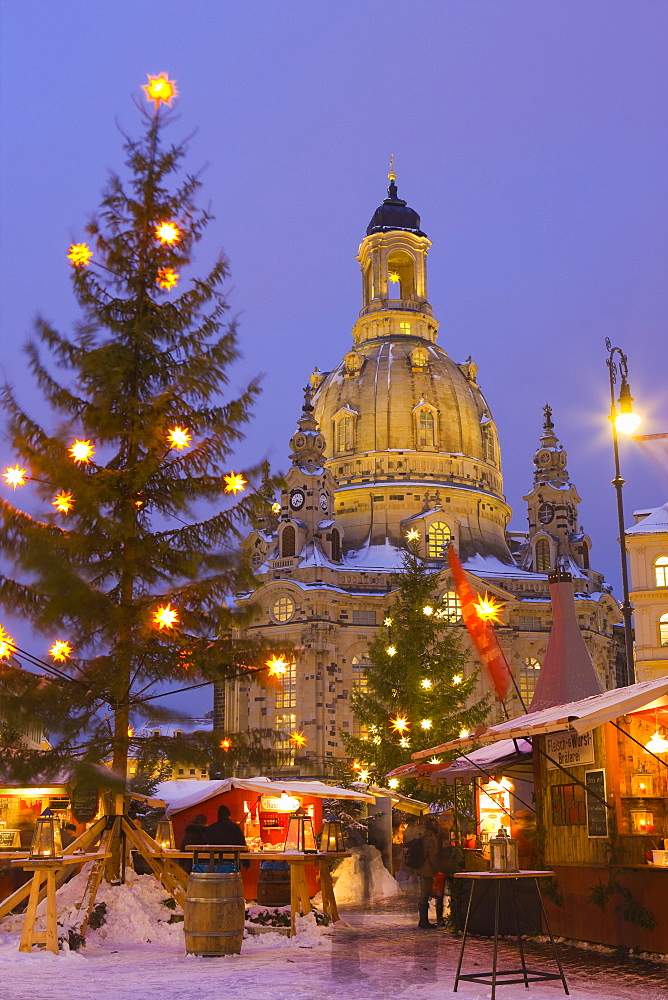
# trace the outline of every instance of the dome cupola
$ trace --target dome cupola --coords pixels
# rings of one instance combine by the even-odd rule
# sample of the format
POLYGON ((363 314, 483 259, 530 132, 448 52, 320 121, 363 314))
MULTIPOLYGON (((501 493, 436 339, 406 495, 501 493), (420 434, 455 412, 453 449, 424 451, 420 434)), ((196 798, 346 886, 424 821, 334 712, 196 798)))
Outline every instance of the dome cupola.
POLYGON ((421 231, 421 223, 419 214, 407 205, 406 201, 399 198, 396 182, 396 175, 393 169, 391 159, 390 170, 388 177, 389 182, 388 191, 388 196, 376 210, 366 230, 367 236, 377 233, 405 230, 419 236, 427 235, 421 231))

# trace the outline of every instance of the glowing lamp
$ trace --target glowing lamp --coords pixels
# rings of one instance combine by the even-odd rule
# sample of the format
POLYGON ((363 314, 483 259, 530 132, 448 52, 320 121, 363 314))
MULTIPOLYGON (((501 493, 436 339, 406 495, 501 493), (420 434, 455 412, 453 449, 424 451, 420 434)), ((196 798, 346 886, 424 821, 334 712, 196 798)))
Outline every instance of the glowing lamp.
POLYGON ((410 529, 406 534, 406 539, 410 542, 414 542, 419 541, 420 537, 421 537, 420 532, 416 529, 410 529))
POLYGON ((664 753, 668 751, 668 740, 661 736, 657 730, 649 741, 645 745, 645 749, 653 753, 664 753))
POLYGON ((69 449, 69 453, 75 462, 84 464, 89 462, 94 454, 95 449, 89 440, 81 440, 77 439, 69 449))
POLYGON ((152 615, 153 624, 157 626, 159 629, 172 628, 179 622, 179 612, 169 604, 168 605, 159 607, 152 615))
POLYGON ((653 796, 653 775, 642 765, 637 772, 631 775, 631 794, 635 797, 649 797, 653 796))
POLYGON ((518 846, 517 841, 509 837, 504 827, 500 826, 496 837, 490 839, 489 843, 490 847, 490 871, 501 872, 515 872, 519 871, 518 853, 518 846))
POLYGON ((461 674, 458 674, 453 676, 452 681, 453 684, 457 685, 461 683, 462 683, 463 678, 461 674))
POLYGON ((390 617, 388 617, 384 619, 384 625, 389 628, 392 624, 393 619, 390 617))
POLYGON ((167 73, 162 73, 154 77, 147 73, 148 84, 142 86, 146 93, 146 97, 149 102, 153 101, 156 111, 162 102, 170 106, 173 99, 178 96, 178 92, 175 81, 168 79, 167 73))
POLYGON ((337 817, 330 815, 323 822, 320 840, 320 850, 327 853, 342 852, 345 850, 343 831, 341 822, 337 817))
POLYGON ((405 749, 410 747, 410 741, 407 737, 402 737, 399 742, 400 747, 405 749))
POLYGON ((650 834, 654 832, 654 818, 652 812, 637 810, 631 810, 631 814, 632 833, 637 834, 650 834))
POLYGON ((72 509, 74 502, 73 493, 62 491, 55 495, 50 504, 55 507, 58 512, 66 514, 72 509))
POLYGON ((615 425, 618 432, 629 435, 634 433, 643 419, 638 414, 634 413, 632 408, 633 398, 630 393, 630 388, 627 381, 623 377, 618 403, 619 401, 620 411, 615 418, 615 425))
POLYGON ((157 823, 155 839, 162 850, 174 850, 176 846, 173 825, 171 819, 164 816, 157 823))
POLYGON ((134 735, 134 730, 132 727, 128 727, 127 732, 128 738, 132 738, 134 735))
POLYGON ((468 738, 469 734, 469 732, 466 728, 462 728, 460 731, 459 736, 460 739, 464 739, 468 738))
POLYGON ((4 628, 1 624, 0 626, 0 659, 7 659, 13 655, 17 647, 15 641, 4 628))
POLYGON ((44 860, 58 858, 62 858, 63 853, 60 822, 47 807, 37 819, 30 849, 30 860, 44 860))
POLYGON ((224 476, 223 480, 225 484, 224 492, 228 493, 232 493, 236 496, 237 492, 243 492, 247 484, 247 482, 241 474, 236 474, 232 472, 228 475, 224 476))
POLYGON ((87 267, 93 255, 93 253, 85 243, 71 245, 67 256, 71 263, 76 268, 83 268, 87 267))
POLYGON ((428 678, 423 678, 421 681, 421 687, 425 690, 430 690, 432 687, 432 681, 428 678))
POLYGON ((386 651, 388 655, 392 657, 396 655, 397 651, 395 645, 391 645, 387 647, 386 651))
POLYGON ((280 676, 285 674, 289 667, 288 661, 279 656, 273 656, 265 662, 268 668, 269 676, 280 676))
POLYGON ((281 511, 281 504, 277 502, 276 502, 272 504, 271 509, 274 514, 279 514, 281 511))
POLYGON ((176 223, 171 221, 161 221, 155 227, 154 234, 156 239, 161 243, 167 245, 172 245, 178 243, 182 237, 181 231, 176 223))
POLYGON ((7 468, 3 475, 4 478, 7 485, 11 486, 14 490, 19 486, 24 486, 29 474, 17 465, 16 466, 7 468))
POLYGON ((429 605, 427 605, 423 607, 423 614, 428 617, 432 615, 433 615, 434 611, 433 607, 429 605))
POLYGON ((420 724, 422 729, 424 730, 428 730, 432 728, 432 720, 430 719, 422 719, 420 724))
POLYGON ((397 789, 399 785, 399 779, 395 778, 390 778, 388 781, 388 787, 393 790, 397 789))
POLYGON ((179 275, 172 267, 164 267, 159 269, 157 273, 156 282, 161 289, 168 290, 176 286, 178 281, 179 275))
POLYGON ((369 781, 370 774, 369 770, 365 769, 359 770, 358 780, 365 783, 369 781))
POLYGON ((49 654, 56 662, 63 662, 68 659, 69 659, 72 653, 72 647, 67 641, 57 640, 52 645, 49 650, 49 654))
POLYGON ((402 733, 408 730, 410 726, 410 723, 406 716, 398 716, 391 720, 391 726, 394 731, 398 733, 402 733))
POLYGON ((500 613, 504 606, 486 593, 483 598, 479 598, 478 602, 474 605, 477 616, 484 621, 490 621, 501 622, 500 613))
POLYGON ((180 426, 176 426, 168 431, 167 438, 170 447, 181 450, 190 446, 191 438, 190 432, 185 428, 180 426))
POLYGON ((310 816, 301 807, 290 816, 284 848, 286 852, 313 853, 317 851, 312 821, 310 816))
POLYGON ((434 764, 436 765, 441 763, 441 762, 440 758, 435 757, 431 757, 429 761, 430 764, 434 764))
POLYGON ((304 746, 307 741, 307 737, 305 735, 303 731, 296 731, 291 733, 289 739, 296 747, 300 748, 304 746))

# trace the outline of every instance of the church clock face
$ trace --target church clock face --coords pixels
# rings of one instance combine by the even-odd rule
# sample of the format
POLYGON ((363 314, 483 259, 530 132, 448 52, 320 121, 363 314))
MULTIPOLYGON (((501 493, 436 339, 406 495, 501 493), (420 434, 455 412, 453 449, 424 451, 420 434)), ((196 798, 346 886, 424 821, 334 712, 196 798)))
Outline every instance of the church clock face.
POLYGON ((305 499, 304 493, 300 490, 295 490, 291 493, 290 500, 290 505, 293 510, 297 511, 301 509, 304 505, 305 499))
POLYGON ((550 523, 554 515, 554 506, 550 503, 542 503, 538 510, 538 519, 541 524, 546 524, 550 523))
POLYGON ((324 493, 320 494, 319 502, 322 510, 327 512, 328 506, 328 496, 324 493))

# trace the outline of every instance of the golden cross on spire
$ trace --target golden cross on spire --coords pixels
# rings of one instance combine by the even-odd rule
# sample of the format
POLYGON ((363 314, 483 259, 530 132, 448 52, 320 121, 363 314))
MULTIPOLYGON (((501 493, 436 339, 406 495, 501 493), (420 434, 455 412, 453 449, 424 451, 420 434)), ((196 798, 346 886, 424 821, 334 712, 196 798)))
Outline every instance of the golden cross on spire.
POLYGON ((391 154, 390 157, 389 166, 388 179, 391 183, 396 182, 396 175, 393 164, 394 158, 394 154, 391 154))

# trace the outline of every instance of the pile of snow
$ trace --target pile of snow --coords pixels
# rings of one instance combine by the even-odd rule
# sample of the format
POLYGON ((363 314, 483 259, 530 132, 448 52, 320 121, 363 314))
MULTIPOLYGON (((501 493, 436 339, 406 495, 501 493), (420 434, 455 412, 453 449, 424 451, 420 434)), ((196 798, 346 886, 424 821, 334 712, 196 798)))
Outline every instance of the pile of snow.
POLYGON ((401 891, 399 885, 384 865, 379 851, 371 845, 351 849, 351 857, 344 859, 332 873, 332 878, 336 900, 340 904, 359 904, 399 895, 401 891))

